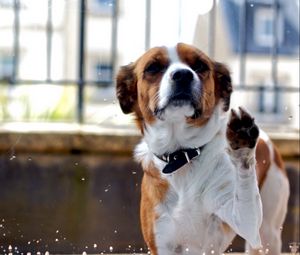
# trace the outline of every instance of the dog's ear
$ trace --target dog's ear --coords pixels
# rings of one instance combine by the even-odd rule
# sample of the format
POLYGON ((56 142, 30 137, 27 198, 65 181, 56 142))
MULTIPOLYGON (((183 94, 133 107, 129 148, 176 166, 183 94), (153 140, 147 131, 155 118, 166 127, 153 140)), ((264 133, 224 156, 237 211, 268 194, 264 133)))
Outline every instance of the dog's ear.
POLYGON ((132 113, 135 105, 137 102, 137 81, 136 76, 134 73, 134 68, 135 66, 132 62, 131 64, 124 66, 121 67, 117 75, 116 82, 116 90, 118 101, 119 99, 120 106, 124 114, 132 113))
POLYGON ((217 96, 221 98, 223 100, 224 104, 223 109, 224 111, 228 111, 230 104, 230 99, 232 91, 232 85, 230 73, 229 69, 223 64, 215 61, 214 66, 214 74, 216 86, 216 90, 217 96))

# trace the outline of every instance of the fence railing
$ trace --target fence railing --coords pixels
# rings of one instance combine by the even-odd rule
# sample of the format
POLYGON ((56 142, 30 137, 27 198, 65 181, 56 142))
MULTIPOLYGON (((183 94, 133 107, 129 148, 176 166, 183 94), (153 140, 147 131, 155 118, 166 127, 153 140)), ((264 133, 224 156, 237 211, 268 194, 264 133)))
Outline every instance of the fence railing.
MULTIPOLYGON (((76 111, 77 121, 80 123, 84 122, 84 93, 86 85, 91 85, 108 86, 112 84, 114 77, 118 55, 117 49, 118 33, 119 0, 112 0, 111 24, 111 33, 110 58, 112 69, 110 79, 105 81, 86 79, 85 75, 86 63, 85 59, 86 51, 86 38, 87 14, 87 0, 79 0, 78 11, 79 16, 78 33, 78 49, 77 72, 76 79, 53 80, 51 76, 52 56, 53 21, 52 17, 53 15, 52 10, 53 0, 47 0, 48 8, 46 27, 45 31, 46 35, 46 78, 41 80, 25 80, 19 78, 20 46, 20 31, 21 33, 20 6, 21 0, 14 0, 13 5, 14 20, 13 29, 13 64, 12 73, 8 83, 13 84, 60 84, 64 85, 73 84, 77 84, 77 107, 76 111)), ((240 73, 239 71, 239 84, 235 89, 245 91, 257 91, 259 100, 259 111, 264 112, 264 95, 266 91, 273 91, 274 108, 273 112, 278 113, 278 107, 279 93, 293 92, 299 92, 298 86, 294 87, 290 86, 282 86, 278 81, 278 57, 279 53, 278 48, 278 12, 280 4, 279 0, 272 0, 273 17, 273 40, 271 50, 271 76, 273 87, 260 85, 252 86, 246 84, 245 79, 245 75, 247 68, 247 31, 247 6, 251 2, 247 0, 241 0, 239 18, 239 44, 238 48, 240 73)), ((217 1, 213 0, 213 7, 209 13, 208 54, 214 58, 216 43, 215 35, 216 27, 216 17, 217 1)), ((155 32, 151 30, 151 4, 152 0, 145 0, 145 49, 150 48, 151 34, 155 32)))

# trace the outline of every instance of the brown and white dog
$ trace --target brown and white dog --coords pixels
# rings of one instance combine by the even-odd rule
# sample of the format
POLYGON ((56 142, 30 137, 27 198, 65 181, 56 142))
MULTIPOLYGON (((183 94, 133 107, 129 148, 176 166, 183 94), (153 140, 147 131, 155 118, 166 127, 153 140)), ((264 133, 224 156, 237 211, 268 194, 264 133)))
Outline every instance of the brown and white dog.
POLYGON ((121 68, 117 76, 117 97, 124 113, 134 113, 137 124, 143 136, 141 143, 136 147, 135 157, 142 165, 144 172, 142 184, 140 215, 143 235, 152 255, 188 254, 192 255, 205 254, 220 254, 225 251, 237 233, 246 240, 250 254, 280 254, 281 246, 281 229, 286 213, 289 194, 289 184, 280 155, 267 136, 257 128, 253 118, 241 107, 238 112, 232 110, 228 115, 232 85, 229 71, 223 64, 215 62, 198 49, 190 45, 179 43, 174 48, 158 47, 150 49, 135 62, 121 68))

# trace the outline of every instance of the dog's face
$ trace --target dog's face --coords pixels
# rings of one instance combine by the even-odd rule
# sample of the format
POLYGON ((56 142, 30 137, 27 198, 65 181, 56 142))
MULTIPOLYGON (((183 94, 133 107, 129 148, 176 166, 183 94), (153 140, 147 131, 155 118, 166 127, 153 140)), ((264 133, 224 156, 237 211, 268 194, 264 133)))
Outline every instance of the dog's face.
POLYGON ((230 96, 232 89, 230 75, 228 69, 223 65, 212 60, 202 52, 196 48, 190 45, 179 43, 175 48, 158 47, 150 49, 135 62, 121 68, 117 76, 117 95, 122 109, 124 113, 135 113, 139 125, 143 132, 143 123, 151 124, 157 120, 166 121, 177 121, 182 118, 191 125, 198 126, 204 125, 209 119, 216 105, 221 101, 223 102, 223 110, 228 111, 230 100, 230 96))

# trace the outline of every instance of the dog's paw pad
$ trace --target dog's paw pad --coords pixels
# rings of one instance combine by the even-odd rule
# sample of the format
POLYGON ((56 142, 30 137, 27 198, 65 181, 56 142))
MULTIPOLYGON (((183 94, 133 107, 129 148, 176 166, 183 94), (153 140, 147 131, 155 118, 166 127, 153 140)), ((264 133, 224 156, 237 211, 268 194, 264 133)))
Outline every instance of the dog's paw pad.
POLYGON ((235 110, 231 110, 231 114, 230 119, 227 126, 226 136, 230 146, 233 150, 236 150, 242 148, 254 148, 256 144, 257 139, 259 135, 259 130, 255 122, 253 117, 242 108, 240 106, 239 109, 240 114, 238 114, 235 110))

